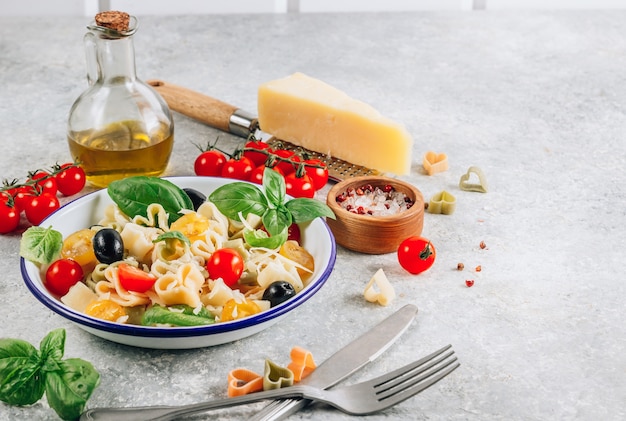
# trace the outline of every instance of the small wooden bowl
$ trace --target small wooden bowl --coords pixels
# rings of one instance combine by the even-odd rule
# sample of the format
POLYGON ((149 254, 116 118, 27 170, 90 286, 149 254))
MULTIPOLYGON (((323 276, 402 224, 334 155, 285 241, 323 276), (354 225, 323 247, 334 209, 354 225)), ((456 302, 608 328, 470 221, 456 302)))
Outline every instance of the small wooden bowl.
POLYGON ((327 196, 327 204, 335 214, 336 219, 327 218, 327 223, 334 235, 337 244, 354 251, 370 254, 381 254, 395 252, 402 241, 411 236, 419 236, 423 230, 424 203, 422 194, 416 187, 406 182, 391 178, 379 176, 365 176, 349 179, 341 182, 332 187, 327 196), (368 184, 382 189, 386 185, 391 185, 395 190, 404 194, 414 202, 412 207, 397 214, 385 216, 376 216, 355 214, 346 210, 335 199, 350 188, 358 188, 368 184))

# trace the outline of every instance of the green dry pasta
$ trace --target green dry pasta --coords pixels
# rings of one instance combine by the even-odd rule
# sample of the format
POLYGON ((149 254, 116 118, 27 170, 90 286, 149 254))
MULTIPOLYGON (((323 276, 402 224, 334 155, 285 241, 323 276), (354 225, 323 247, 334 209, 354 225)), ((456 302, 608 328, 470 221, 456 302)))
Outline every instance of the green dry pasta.
POLYGON ((292 371, 285 367, 279 366, 267 358, 265 361, 265 368, 263 378, 263 390, 269 390, 292 386, 294 383, 294 375, 292 371))

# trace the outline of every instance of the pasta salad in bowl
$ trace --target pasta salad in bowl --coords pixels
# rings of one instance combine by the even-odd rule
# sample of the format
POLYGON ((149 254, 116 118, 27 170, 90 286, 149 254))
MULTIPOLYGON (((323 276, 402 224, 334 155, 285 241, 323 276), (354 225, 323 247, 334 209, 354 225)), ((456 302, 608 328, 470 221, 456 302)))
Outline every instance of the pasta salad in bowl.
POLYGON ((277 322, 309 299, 323 286, 333 269, 336 253, 334 237, 323 217, 335 217, 325 204, 313 199, 293 199, 285 195, 284 180, 267 170, 262 188, 247 182, 211 177, 132 177, 112 183, 108 188, 88 194, 65 205, 41 223, 25 232, 20 247, 22 275, 27 286, 37 299, 53 311, 94 335, 119 343, 146 348, 181 349, 211 346, 238 340, 259 332, 277 322))

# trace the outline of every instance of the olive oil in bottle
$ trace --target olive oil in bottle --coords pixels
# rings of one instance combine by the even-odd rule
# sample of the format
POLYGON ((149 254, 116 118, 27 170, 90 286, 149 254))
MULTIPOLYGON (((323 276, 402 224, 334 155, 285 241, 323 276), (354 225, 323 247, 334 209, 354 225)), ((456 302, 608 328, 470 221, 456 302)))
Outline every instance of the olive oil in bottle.
POLYGON ((130 176, 137 175, 157 176, 163 173, 167 166, 168 160, 172 150, 174 137, 169 128, 164 123, 148 134, 141 121, 122 121, 110 124, 101 130, 90 130, 68 133, 69 148, 73 157, 79 161, 87 176, 88 181, 95 186, 104 187, 115 180, 130 176))

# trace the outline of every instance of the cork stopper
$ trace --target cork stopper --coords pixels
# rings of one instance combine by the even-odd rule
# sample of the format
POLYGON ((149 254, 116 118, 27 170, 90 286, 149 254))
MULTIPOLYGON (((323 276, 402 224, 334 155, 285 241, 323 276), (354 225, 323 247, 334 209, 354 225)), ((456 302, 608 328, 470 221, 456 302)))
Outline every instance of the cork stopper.
POLYGON ((123 32, 128 31, 129 27, 130 17, 128 13, 119 11, 106 11, 98 13, 95 17, 95 21, 97 25, 103 27, 111 29, 119 32, 123 32))

